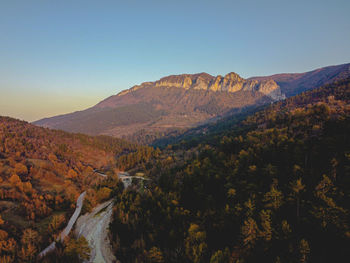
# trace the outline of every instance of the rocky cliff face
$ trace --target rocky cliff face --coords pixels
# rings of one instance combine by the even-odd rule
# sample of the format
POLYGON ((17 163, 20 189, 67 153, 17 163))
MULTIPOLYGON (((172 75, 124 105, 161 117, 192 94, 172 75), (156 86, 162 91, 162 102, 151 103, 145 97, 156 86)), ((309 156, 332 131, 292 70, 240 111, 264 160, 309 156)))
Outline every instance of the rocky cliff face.
POLYGON ((132 92, 142 88, 158 87, 167 88, 181 88, 187 90, 201 90, 217 92, 228 92, 233 93, 239 91, 244 91, 259 92, 269 97, 275 101, 284 99, 285 95, 281 92, 280 88, 275 81, 270 79, 266 80, 248 80, 240 77, 237 73, 232 72, 224 76, 219 75, 215 77, 206 73, 174 75, 165 77, 155 82, 146 82, 135 86, 128 90, 119 93, 118 96, 122 96, 130 92, 132 92))

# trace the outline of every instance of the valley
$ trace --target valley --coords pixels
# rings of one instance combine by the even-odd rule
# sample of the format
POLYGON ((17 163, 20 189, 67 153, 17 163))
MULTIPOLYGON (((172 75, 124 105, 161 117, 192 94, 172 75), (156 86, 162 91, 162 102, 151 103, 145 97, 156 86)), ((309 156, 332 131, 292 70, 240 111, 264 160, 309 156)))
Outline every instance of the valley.
POLYGON ((255 261, 264 256, 270 261, 291 258, 308 258, 317 263, 322 257, 328 262, 333 258, 340 262, 349 255, 346 248, 349 243, 349 193, 348 189, 349 155, 349 79, 343 79, 269 105, 262 105, 222 116, 170 137, 162 137, 161 148, 145 146, 106 136, 91 136, 48 129, 2 116, 0 146, 1 151, 0 222, 1 261, 75 262, 216 262, 255 261))
POLYGON ((349 263, 350 256, 350 0, 278 1, 274 0, 230 1, 225 0, 207 1, 118 1, 0 0, 0 263, 349 263))

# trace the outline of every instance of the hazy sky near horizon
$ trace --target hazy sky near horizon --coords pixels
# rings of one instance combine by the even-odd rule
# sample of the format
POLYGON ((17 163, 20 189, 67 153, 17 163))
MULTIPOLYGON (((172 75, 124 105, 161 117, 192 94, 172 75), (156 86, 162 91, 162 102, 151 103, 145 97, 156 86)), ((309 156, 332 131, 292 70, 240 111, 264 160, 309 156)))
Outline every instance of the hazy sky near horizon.
POLYGON ((224 74, 234 71, 244 77, 285 72, 302 72, 325 66, 350 62, 350 0, 329 0, 287 1, 283 0, 195 1, 173 1, 161 0, 157 1, 53 0, 0 0, 0 114, 31 121, 46 117, 84 109, 97 103, 101 100, 122 90, 145 81, 154 81, 164 76, 174 74, 206 72, 213 75, 224 74))

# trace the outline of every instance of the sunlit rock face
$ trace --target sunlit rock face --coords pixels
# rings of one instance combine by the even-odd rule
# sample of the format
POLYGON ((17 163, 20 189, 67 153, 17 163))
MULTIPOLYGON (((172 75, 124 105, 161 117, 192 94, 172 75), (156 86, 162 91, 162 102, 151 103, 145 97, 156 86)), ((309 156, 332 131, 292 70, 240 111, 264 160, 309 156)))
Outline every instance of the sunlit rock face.
POLYGON ((202 90, 218 92, 228 92, 233 93, 239 91, 244 91, 259 92, 269 97, 274 100, 280 100, 285 98, 276 82, 272 80, 264 80, 260 81, 256 80, 248 80, 241 77, 236 73, 232 72, 224 76, 219 75, 217 76, 212 76, 206 73, 174 75, 165 77, 155 82, 146 82, 135 86, 128 90, 122 92, 117 95, 121 96, 130 92, 135 91, 141 88, 150 87, 176 88, 180 88, 188 90, 192 89, 195 90, 202 90))
POLYGON ((259 83, 258 84, 258 91, 268 96, 274 100, 281 100, 286 98, 286 96, 282 93, 280 88, 275 81, 270 79, 271 80, 262 81, 259 83))

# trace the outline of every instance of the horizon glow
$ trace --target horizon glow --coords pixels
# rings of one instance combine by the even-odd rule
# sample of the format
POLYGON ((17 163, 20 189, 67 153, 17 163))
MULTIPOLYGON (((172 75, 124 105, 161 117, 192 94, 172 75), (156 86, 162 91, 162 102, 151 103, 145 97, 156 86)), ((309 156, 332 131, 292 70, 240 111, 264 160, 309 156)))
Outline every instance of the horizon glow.
POLYGON ((341 0, 279 1, 272 0, 266 1, 138 1, 85 1, 5 0, 0 2, 0 31, 1 35, 0 48, 0 114, 30 121, 83 109, 93 106, 103 99, 145 81, 154 81, 164 76, 177 74, 206 72, 212 75, 224 75, 230 72, 235 72, 244 77, 260 76, 281 73, 305 72, 321 67, 346 63, 350 63, 350 1, 341 0))

